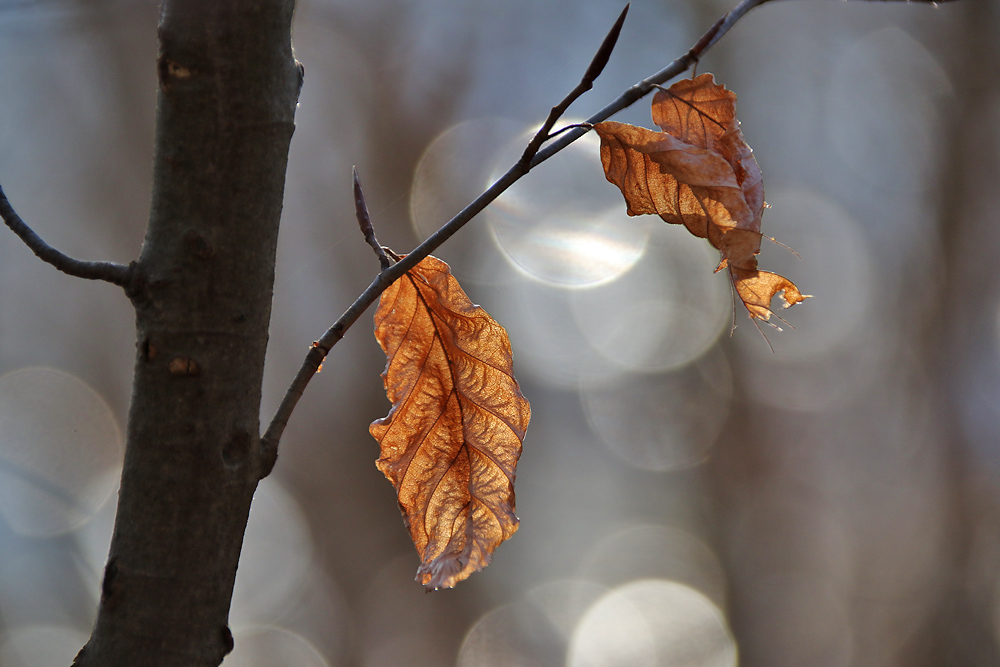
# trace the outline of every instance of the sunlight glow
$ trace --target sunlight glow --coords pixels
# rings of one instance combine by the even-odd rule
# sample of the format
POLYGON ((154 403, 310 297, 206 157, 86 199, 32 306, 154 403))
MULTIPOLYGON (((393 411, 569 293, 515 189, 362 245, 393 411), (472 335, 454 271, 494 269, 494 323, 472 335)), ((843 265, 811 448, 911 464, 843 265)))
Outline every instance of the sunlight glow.
MULTIPOLYGON (((518 182, 485 211, 486 221, 498 247, 514 267, 533 279, 559 287, 592 287, 616 279, 631 269, 644 254, 652 221, 648 218, 628 218, 619 192, 605 180, 599 157, 599 141, 596 136, 586 135, 549 161, 535 168, 531 178, 518 182)), ((489 181, 493 181, 514 162, 530 136, 530 131, 513 141, 499 159, 489 181)))

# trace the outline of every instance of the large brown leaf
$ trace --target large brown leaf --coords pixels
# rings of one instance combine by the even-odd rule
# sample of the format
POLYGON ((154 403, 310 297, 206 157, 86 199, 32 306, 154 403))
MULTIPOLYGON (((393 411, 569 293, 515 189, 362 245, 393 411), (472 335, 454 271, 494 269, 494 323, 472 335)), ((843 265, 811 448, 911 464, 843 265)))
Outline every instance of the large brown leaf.
POLYGON ((652 119, 661 128, 660 132, 617 122, 602 122, 594 126, 601 139, 601 156, 607 179, 620 188, 626 200, 628 215, 657 214, 667 223, 684 225, 692 234, 705 239, 720 252, 719 270, 727 267, 735 289, 751 318, 769 320, 771 298, 783 290, 787 307, 806 299, 790 281, 774 274, 758 271, 756 256, 760 252, 762 211, 765 207, 762 173, 740 130, 735 107, 736 95, 714 81, 713 75, 707 74, 678 82, 653 96, 652 119))
POLYGON ((380 444, 381 454, 376 465, 394 485, 404 520, 422 561, 416 579, 430 589, 448 588, 489 564, 493 550, 517 530, 514 489, 515 470, 530 417, 530 407, 513 376, 511 350, 506 331, 481 308, 471 302, 443 261, 429 256, 383 292, 375 317, 375 335, 389 360, 383 376, 386 393, 393 406, 386 417, 371 423, 370 432, 380 444))

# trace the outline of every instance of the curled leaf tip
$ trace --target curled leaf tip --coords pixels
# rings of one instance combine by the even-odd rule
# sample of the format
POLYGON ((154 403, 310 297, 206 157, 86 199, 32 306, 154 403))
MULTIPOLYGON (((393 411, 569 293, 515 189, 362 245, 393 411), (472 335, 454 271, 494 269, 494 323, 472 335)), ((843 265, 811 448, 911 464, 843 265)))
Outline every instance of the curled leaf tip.
POLYGON ((736 292, 746 308, 750 317, 759 320, 768 321, 773 313, 771 306, 772 299, 779 294, 784 303, 783 308, 787 308, 803 301, 812 296, 802 294, 794 283, 782 276, 766 271, 731 268, 730 272, 736 292))

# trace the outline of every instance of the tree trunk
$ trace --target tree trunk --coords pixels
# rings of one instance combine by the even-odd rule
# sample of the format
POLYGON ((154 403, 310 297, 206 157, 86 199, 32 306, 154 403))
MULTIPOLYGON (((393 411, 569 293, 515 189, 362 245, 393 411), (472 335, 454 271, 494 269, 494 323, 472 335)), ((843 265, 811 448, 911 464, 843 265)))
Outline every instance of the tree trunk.
POLYGON ((81 666, 217 666, 232 648, 228 612, 251 499, 261 474, 259 407, 271 301, 276 246, 288 150, 302 74, 291 54, 292 0, 164 0, 159 29, 159 84, 152 206, 145 241, 129 292, 136 310, 137 351, 121 491, 97 619, 92 636, 73 664, 81 666))

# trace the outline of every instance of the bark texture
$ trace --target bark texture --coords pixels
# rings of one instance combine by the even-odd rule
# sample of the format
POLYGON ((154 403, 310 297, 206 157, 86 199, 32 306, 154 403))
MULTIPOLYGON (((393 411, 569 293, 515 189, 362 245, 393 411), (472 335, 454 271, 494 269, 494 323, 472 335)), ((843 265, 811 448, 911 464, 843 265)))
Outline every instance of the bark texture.
POLYGON ((288 150, 302 74, 291 53, 292 0, 164 0, 159 30, 160 48, 157 65, 159 84, 152 206, 144 246, 128 290, 136 309, 137 351, 121 491, 97 620, 91 638, 73 663, 81 667, 138 665, 199 667, 218 665, 234 644, 226 622, 252 494, 262 473, 259 443, 259 406, 271 302, 276 245, 288 150))

